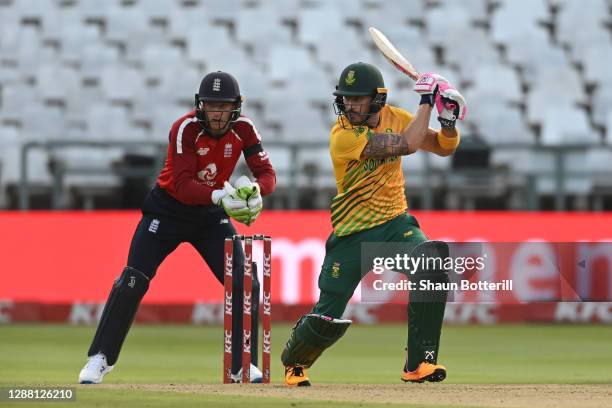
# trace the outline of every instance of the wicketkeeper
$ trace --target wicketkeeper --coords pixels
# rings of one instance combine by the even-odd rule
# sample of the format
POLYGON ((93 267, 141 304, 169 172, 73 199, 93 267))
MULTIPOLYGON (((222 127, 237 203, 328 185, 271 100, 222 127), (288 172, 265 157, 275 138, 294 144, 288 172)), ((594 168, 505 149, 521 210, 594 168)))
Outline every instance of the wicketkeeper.
MULTIPOLYGON (((204 76, 195 99, 195 109, 177 120, 170 129, 167 159, 154 187, 144 201, 141 218, 133 237, 126 266, 113 285, 88 353, 89 359, 79 376, 79 383, 100 383, 105 375, 113 369, 141 301, 161 262, 183 242, 188 242, 196 249, 208 265, 219 282, 223 283, 224 270, 223 259, 225 238, 237 234, 230 218, 250 226, 263 209, 262 196, 272 193, 275 188, 275 173, 261 142, 261 138, 252 121, 241 114, 242 97, 236 79, 230 74, 218 71, 204 76), (252 181, 246 176, 240 177, 233 186, 228 182, 242 154, 256 181, 252 181)), ((244 253, 240 244, 235 242, 233 252, 233 326, 232 377, 238 382, 241 378, 244 253)), ((261 382, 262 374, 257 365, 258 301, 254 301, 252 312, 252 363, 250 367, 251 382, 261 382)), ((253 298, 259 300, 259 282, 254 268, 253 298)))
MULTIPOLYGON (((418 80, 414 89, 421 97, 419 108, 414 116, 405 110, 386 104, 387 91, 380 71, 372 65, 359 62, 346 67, 341 74, 334 94, 337 119, 330 136, 330 152, 337 184, 338 194, 331 202, 331 217, 333 230, 326 243, 326 253, 319 278, 320 298, 310 313, 302 317, 295 326, 280 357, 285 368, 285 384, 291 386, 309 386, 310 382, 306 372, 323 352, 345 333, 352 321, 340 319, 362 276, 361 265, 361 244, 368 242, 405 242, 414 244, 410 256, 421 257, 448 257, 448 246, 443 242, 427 240, 416 219, 407 212, 401 156, 409 155, 420 149, 442 156, 450 156, 459 145, 460 137, 455 125, 457 119, 463 119, 466 112, 465 98, 444 78, 434 73, 423 74, 418 80), (428 128, 430 116, 435 106, 442 129, 436 130, 428 128)), ((408 310, 408 336, 406 357, 400 379, 407 382, 442 381, 446 376, 446 368, 437 363, 440 336, 447 295, 446 291, 422 291, 410 295, 408 310)), ((427 279, 433 283, 448 283, 447 270, 416 270, 413 280, 427 279)))

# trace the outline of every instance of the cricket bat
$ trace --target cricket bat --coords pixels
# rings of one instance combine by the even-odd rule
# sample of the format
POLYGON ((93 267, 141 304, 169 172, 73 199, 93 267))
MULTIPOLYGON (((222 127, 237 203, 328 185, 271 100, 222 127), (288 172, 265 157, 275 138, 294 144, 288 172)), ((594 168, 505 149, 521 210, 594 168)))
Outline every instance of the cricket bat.
POLYGON ((383 55, 394 67, 414 80, 417 81, 420 75, 418 71, 414 67, 397 49, 388 39, 383 33, 374 27, 370 27, 369 31, 376 46, 383 55))

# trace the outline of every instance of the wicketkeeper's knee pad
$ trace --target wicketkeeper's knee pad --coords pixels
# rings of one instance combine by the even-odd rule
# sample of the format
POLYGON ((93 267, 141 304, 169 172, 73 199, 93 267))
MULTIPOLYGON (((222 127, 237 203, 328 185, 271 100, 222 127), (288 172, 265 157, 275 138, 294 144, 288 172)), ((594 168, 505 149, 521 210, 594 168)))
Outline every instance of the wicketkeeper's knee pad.
POLYGON ((145 274, 138 270, 129 266, 124 268, 122 274, 116 279, 103 311, 94 339, 88 353, 90 356, 102 351, 106 355, 108 363, 112 365, 116 360, 124 340, 137 312, 141 300, 147 291, 149 286, 149 279, 145 274))
POLYGON ((309 314, 302 317, 295 325, 283 351, 281 357, 282 362, 284 366, 300 366, 308 368, 314 363, 323 352, 327 348, 334 344, 337 340, 343 336, 352 322, 351 320, 336 319, 329 317, 316 314, 309 314))

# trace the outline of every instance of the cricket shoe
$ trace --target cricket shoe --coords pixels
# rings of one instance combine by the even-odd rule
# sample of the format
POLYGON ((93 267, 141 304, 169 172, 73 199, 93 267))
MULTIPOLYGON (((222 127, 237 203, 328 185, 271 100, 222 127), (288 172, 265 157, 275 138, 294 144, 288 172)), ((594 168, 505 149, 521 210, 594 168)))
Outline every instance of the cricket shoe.
POLYGON ((291 387, 296 386, 300 387, 303 386, 312 386, 307 375, 307 372, 305 368, 300 366, 286 366, 285 369, 285 376, 284 381, 286 385, 291 387))
POLYGON ((114 369, 114 365, 107 365, 106 355, 99 353, 93 356, 90 356, 86 364, 80 372, 79 377, 79 384, 97 384, 101 383, 104 376, 108 373, 114 369))
MULTIPOLYGON (((252 364, 250 364, 250 382, 253 383, 261 383, 263 378, 263 375, 260 369, 256 366, 252 364)), ((232 382, 237 383, 241 383, 242 381, 242 369, 241 367, 237 374, 231 374, 232 382)))
POLYGON ((401 376, 401 380, 405 382, 411 382, 422 383, 426 381, 433 382, 438 382, 443 381, 446 377, 446 369, 443 365, 432 364, 428 362, 421 362, 417 368, 413 371, 403 371, 401 376))

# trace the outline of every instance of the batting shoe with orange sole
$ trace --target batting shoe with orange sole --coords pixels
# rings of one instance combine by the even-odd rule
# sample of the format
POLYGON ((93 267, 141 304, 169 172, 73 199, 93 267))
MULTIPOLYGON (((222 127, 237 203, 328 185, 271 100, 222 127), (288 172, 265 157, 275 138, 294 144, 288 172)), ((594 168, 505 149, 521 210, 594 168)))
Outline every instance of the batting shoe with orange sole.
POLYGON ((417 368, 413 371, 403 371, 401 376, 401 380, 405 382, 422 383, 426 381, 431 382, 438 382, 443 381, 446 377, 446 369, 444 366, 427 362, 421 362, 417 368))
POLYGON ((311 384, 307 375, 307 372, 305 368, 300 366, 285 366, 285 376, 284 381, 285 385, 292 387, 299 386, 297 387, 306 386, 310 386, 311 384))

